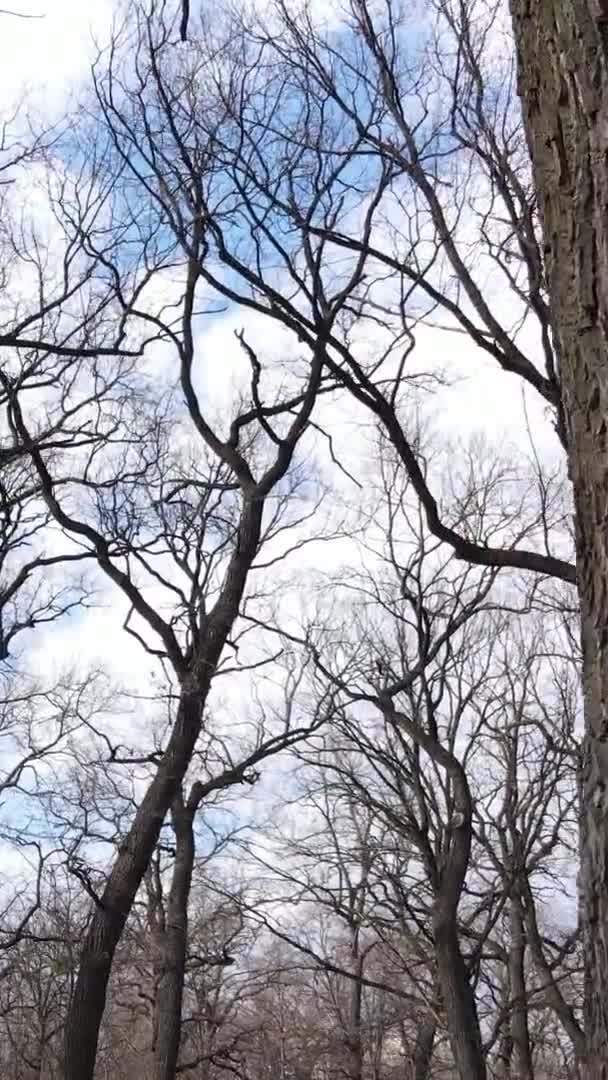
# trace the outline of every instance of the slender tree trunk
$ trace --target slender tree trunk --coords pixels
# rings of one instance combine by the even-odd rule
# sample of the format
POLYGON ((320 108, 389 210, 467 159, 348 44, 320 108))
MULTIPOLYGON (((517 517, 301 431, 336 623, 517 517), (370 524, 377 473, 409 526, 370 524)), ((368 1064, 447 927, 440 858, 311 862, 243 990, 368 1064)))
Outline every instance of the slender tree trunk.
POLYGON ((582 820, 581 913, 585 958, 586 1074, 589 1080, 608 1080, 608 330, 608 2, 596 0, 511 0, 519 67, 519 82, 544 232, 547 275, 560 368, 563 407, 576 512, 578 586, 580 595, 584 665, 585 731, 582 820))
POLYGON ((512 1080, 513 1044, 511 1029, 511 1016, 510 1003, 511 997, 508 977, 505 976, 502 998, 502 1005, 505 1011, 504 1019, 501 1025, 501 1029, 497 1057, 496 1075, 498 1080, 512 1080))
POLYGON ((433 938, 437 968, 437 984, 446 1020, 456 1071, 461 1080, 485 1080, 487 1076, 477 1007, 471 981, 460 946, 458 924, 458 908, 470 859, 472 828, 472 800, 465 771, 459 761, 434 738, 422 740, 419 735, 418 741, 445 770, 451 781, 454 799, 454 817, 448 828, 446 849, 434 872, 436 890, 432 915, 433 938))
POLYGON ((349 981, 349 1012, 347 1020, 348 1026, 344 1042, 347 1055, 346 1073, 349 1080, 362 1080, 363 1072, 363 1047, 361 1026, 362 1022, 362 992, 363 960, 359 953, 358 934, 358 927, 351 927, 351 956, 352 970, 357 978, 349 981))
POLYGON ((573 1007, 564 996, 545 955, 537 920, 534 899, 528 882, 524 874, 519 882, 520 900, 523 906, 527 946, 544 987, 545 998, 559 1019, 564 1030, 571 1040, 573 1051, 577 1061, 584 1069, 584 1062, 586 1057, 585 1036, 577 1020, 573 1007))
POLYGON ((188 937, 188 908, 195 852, 193 823, 194 811, 185 805, 179 791, 172 808, 172 816, 176 845, 176 852, 166 911, 165 928, 158 942, 160 950, 158 980, 155 1001, 155 1034, 153 1080, 175 1080, 180 1044, 183 994, 188 937))
POLYGON ((199 735, 203 713, 214 671, 233 623, 237 616, 249 569, 258 548, 264 502, 262 497, 252 495, 243 507, 237 543, 227 570, 224 586, 207 624, 206 632, 189 675, 185 677, 174 728, 154 778, 140 805, 91 918, 80 956, 80 964, 66 1023, 65 1042, 65 1080, 93 1080, 99 1032, 105 1006, 106 993, 115 951, 157 842, 163 822, 182 783, 199 735))
POLYGON ((525 969, 526 938, 521 903, 518 897, 513 897, 510 902, 509 980, 510 988, 511 1008, 510 1031, 511 1035, 513 1067, 510 1074, 513 1080, 534 1080, 534 1073, 528 1023, 528 1011, 525 969))
POLYGON ((114 954, 139 887, 157 842, 161 827, 178 784, 185 774, 200 728, 203 702, 197 693, 184 693, 180 702, 176 726, 156 776, 138 809, 134 822, 120 851, 101 898, 92 915, 81 953, 80 966, 67 1020, 65 1041, 66 1045, 65 1080, 93 1080, 99 1030, 105 1005, 106 991, 114 954))

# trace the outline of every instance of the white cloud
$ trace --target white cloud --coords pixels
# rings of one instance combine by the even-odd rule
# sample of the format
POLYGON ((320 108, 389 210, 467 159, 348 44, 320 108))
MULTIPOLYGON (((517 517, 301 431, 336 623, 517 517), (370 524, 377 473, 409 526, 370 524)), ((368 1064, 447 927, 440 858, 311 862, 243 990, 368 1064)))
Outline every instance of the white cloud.
POLYGON ((52 112, 66 106, 77 82, 86 76, 94 51, 94 35, 101 42, 107 39, 113 16, 118 8, 117 0, 38 0, 12 0, 6 7, 17 14, 0 14, 0 98, 5 113, 25 90, 38 108, 52 112))
MULTIPOLYGON (((35 103, 54 113, 68 107, 72 90, 84 81, 94 51, 93 32, 103 41, 109 31, 117 0, 92 0, 85 4, 64 0, 21 0, 16 7, 21 12, 45 16, 39 20, 3 19, 0 40, 0 93, 5 104, 18 97, 26 73, 35 103)), ((432 409, 442 432, 466 440, 470 433, 483 429, 495 442, 507 438, 521 443, 525 438, 520 381, 499 373, 465 337, 455 333, 421 330, 413 364, 417 371, 447 366, 459 379, 432 401, 432 409)), ((31 661, 43 674, 76 660, 85 668, 99 662, 108 666, 117 679, 133 688, 150 687, 150 671, 155 662, 121 629, 127 602, 114 588, 104 595, 105 606, 68 619, 32 636, 31 661)), ((248 366, 233 332, 245 325, 250 343, 266 361, 278 361, 272 375, 280 376, 280 361, 284 355, 291 362, 298 351, 293 339, 265 317, 232 311, 201 321, 197 344, 197 366, 194 376, 202 407, 221 419, 221 429, 224 433, 234 411, 235 389, 249 382, 248 366)), ((364 479, 373 478, 377 467, 371 421, 350 399, 339 403, 328 399, 320 404, 319 416, 333 436, 336 454, 352 472, 364 479)), ((295 603, 296 587, 291 592, 286 585, 292 569, 287 569, 283 586, 283 567, 272 570, 273 583, 281 598, 276 604, 281 614, 291 600, 293 620, 303 622, 317 603, 311 570, 331 570, 352 559, 352 542, 347 538, 322 548, 315 545, 297 552, 301 612, 295 603)), ((357 504, 361 497, 352 482, 339 475, 329 462, 325 441, 311 438, 309 444, 320 474, 333 491, 357 504)), ((246 722, 251 685, 247 676, 218 681, 215 700, 219 708, 226 700, 246 722)), ((534 429, 548 449, 554 446, 554 437, 539 405, 531 404, 534 429)), ((176 360, 164 346, 153 351, 152 365, 158 365, 164 379, 177 375, 176 360)), ((170 296, 174 282, 169 274, 158 277, 145 302, 163 304, 170 296)), ((263 794, 285 781, 281 765, 274 763, 267 770, 272 777, 263 794)), ((124 715, 125 731, 133 730, 128 715, 124 715)), ((265 684, 263 691, 271 700, 271 685, 265 684)))

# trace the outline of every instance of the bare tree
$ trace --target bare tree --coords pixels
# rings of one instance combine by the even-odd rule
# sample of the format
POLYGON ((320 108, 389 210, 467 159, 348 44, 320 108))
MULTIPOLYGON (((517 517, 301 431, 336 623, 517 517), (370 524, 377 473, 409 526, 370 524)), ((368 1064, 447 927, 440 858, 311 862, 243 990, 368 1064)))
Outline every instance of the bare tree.
MULTIPOLYGON (((277 535, 287 503, 287 474, 326 374, 323 348, 313 348, 305 374, 265 404, 261 382, 263 363, 249 345, 243 344, 250 367, 250 385, 242 406, 237 403, 225 437, 217 433, 201 405, 194 383, 202 255, 206 242, 200 212, 191 213, 186 235, 180 219, 165 244, 157 245, 154 221, 133 258, 135 286, 123 264, 121 245, 131 246, 133 220, 130 186, 126 185, 117 206, 112 243, 76 217, 93 265, 109 281, 116 310, 115 335, 120 342, 130 325, 152 326, 154 338, 162 337, 173 349, 187 411, 183 420, 197 446, 196 455, 208 457, 209 471, 199 476, 193 449, 189 459, 170 447, 178 418, 168 417, 132 364, 132 394, 121 367, 109 382, 96 365, 76 406, 70 411, 59 382, 59 402, 64 414, 101 420, 101 435, 94 426, 93 448, 82 455, 80 439, 64 440, 54 453, 39 435, 22 386, 4 377, 8 420, 15 452, 29 457, 40 495, 56 524, 120 590, 130 606, 125 625, 168 668, 177 688, 168 740, 154 758, 156 772, 126 834, 105 883, 97 896, 85 940, 66 1030, 66 1077, 92 1077, 98 1036, 113 955, 157 841, 165 817, 178 793, 200 735, 208 692, 227 641, 240 614, 247 581, 262 542, 277 535), (173 311, 150 315, 136 306, 143 287, 167 264, 166 252, 181 253, 180 316, 175 322, 173 311), (151 590, 163 590, 175 609, 166 615, 151 590)), ((95 185, 113 191, 117 173, 126 167, 119 140, 105 163, 96 161, 95 185)), ((72 366, 66 374, 72 393, 80 391, 72 366)), ((113 107, 98 85, 100 101, 108 116, 113 107)), ((327 334, 336 313, 329 313, 319 337, 327 334)), ((149 192, 151 213, 156 214, 156 197, 149 192)), ((62 197, 62 213, 69 218, 69 203, 62 197)), ((165 178, 160 171, 156 181, 161 189, 165 178)), ((146 194, 146 184, 140 177, 140 194, 146 194)), ((103 328, 109 317, 103 304, 103 328)))
MULTIPOLYGON (((455 1067, 463 1078, 486 1076, 494 1068, 530 1080, 541 1067, 535 1041, 548 1001, 568 1037, 559 1036, 565 1071, 573 1057, 605 1076, 608 1023, 602 1018, 602 740, 590 738, 585 766, 589 1048, 576 1006, 576 937, 547 925, 543 888, 555 889, 555 861, 574 851, 573 735, 552 705, 567 682, 561 674, 549 688, 544 659, 497 644, 537 607, 544 638, 550 614, 566 602, 547 579, 575 583, 561 464, 548 466, 533 446, 531 465, 495 467, 481 442, 457 451, 470 483, 459 487, 421 439, 414 416, 425 391, 442 381, 432 366, 414 371, 419 326, 445 329, 517 377, 550 417, 559 449, 568 451, 579 497, 579 548, 594 553, 582 577, 589 732, 601 734, 600 453, 587 470, 590 449, 601 439, 602 386, 576 358, 582 341, 602 346, 598 276, 585 252, 596 233, 563 204, 600 204, 603 181, 587 189, 579 178, 587 154, 600 147, 601 135, 575 140, 576 102, 556 44, 551 78, 544 78, 530 17, 513 3, 542 212, 550 237, 545 246, 517 102, 505 6, 484 0, 434 0, 427 26, 412 36, 406 13, 393 2, 354 0, 326 26, 312 9, 276 2, 258 13, 224 8, 195 23, 188 4, 132 4, 107 54, 95 63, 92 97, 67 141, 8 150, 3 221, 0 661, 39 623, 62 617, 108 583, 126 606, 125 629, 169 686, 164 727, 145 734, 142 747, 108 723, 90 725, 96 758, 79 743, 69 784, 47 799, 53 824, 70 848, 69 867, 92 905, 66 1027, 65 1077, 92 1078, 107 988, 129 916, 168 833, 177 853, 157 908, 156 1076, 221 1067, 201 1045, 178 1058, 182 1000, 189 1000, 190 883, 195 872, 196 815, 214 792, 249 779, 258 762, 296 737, 293 729, 250 745, 251 753, 199 756, 207 738, 222 747, 225 734, 208 704, 223 672, 235 678, 276 661, 267 635, 307 651, 325 694, 313 723, 331 713, 332 732, 304 757, 339 782, 355 813, 382 820, 384 837, 363 892, 376 906, 377 969, 362 954, 357 910, 344 904, 349 955, 326 956, 322 983, 279 976, 268 1001, 281 1015, 271 1053, 227 1054, 225 1067, 246 1077, 280 1048, 282 1076, 300 1063, 286 1020, 290 995, 318 993, 319 985, 345 1023, 341 1061, 313 1004, 302 1009, 303 1075, 336 1067, 359 1080, 385 1064, 383 1040, 403 1002, 401 1050, 412 1043, 412 1025, 421 1020, 411 1056, 415 1080, 455 1067), (342 624, 299 635, 283 620, 269 578, 292 548, 301 550, 303 526, 318 514, 303 448, 324 447, 337 468, 338 415, 347 399, 387 436, 383 499, 389 508, 377 538, 362 547, 379 574, 358 576, 349 566, 333 595, 358 595, 364 616, 344 602, 342 624), (240 332, 242 389, 215 411, 203 316, 227 306, 261 324, 265 349, 240 332), (50 225, 24 213, 18 173, 39 157, 50 225), (580 266, 563 251, 563 222, 580 238, 580 266), (378 1036, 362 1037, 366 1001, 378 1006, 378 1036), (477 782, 491 762, 507 795, 477 782), (112 865, 98 865, 94 843, 112 851, 112 865), (422 996, 406 981, 414 955, 422 996)), ((603 47, 603 21, 567 4, 564 27, 547 7, 549 42, 603 47), (584 18, 587 37, 574 38, 575 15, 584 18)))
MULTIPOLYGON (((382 445, 380 499, 362 540, 364 569, 332 580, 332 614, 312 646, 318 672, 337 692, 332 726, 296 756, 307 765, 307 788, 297 787, 294 806, 308 808, 302 839, 285 838, 276 854, 279 914, 290 895, 299 911, 303 902, 331 911, 334 922, 354 923, 349 904, 358 894, 350 878, 364 884, 365 908, 356 918, 356 935, 367 964, 356 971, 332 948, 325 954, 318 944, 321 923, 305 919, 305 929, 284 930, 282 915, 267 920, 275 933, 327 971, 353 982, 353 1000, 366 988, 381 989, 396 1002, 407 1001, 406 1016, 424 1018, 413 1055, 415 1076, 431 1075, 433 1044, 443 1022, 450 1037, 453 1065, 461 1076, 486 1075, 499 1059, 513 1076, 534 1077, 535 1049, 529 1026, 536 1010, 554 1009, 571 1044, 570 1059, 584 1060, 584 1041, 576 999, 576 923, 560 929, 546 924, 545 889, 558 899, 560 874, 577 851, 577 664, 556 618, 552 637, 546 618, 540 634, 535 596, 511 582, 507 590, 494 571, 460 567, 426 529, 397 459, 382 445), (374 826, 366 841, 354 830, 345 846, 336 833, 343 803, 374 826)), ((564 883, 565 904, 572 906, 576 888, 572 878, 564 883)), ((454 489, 455 505, 468 505, 467 493, 454 489)), ((476 487, 476 510, 489 505, 476 487)), ((325 625, 318 611, 315 626, 325 625)))
MULTIPOLYGON (((570 327, 556 351, 552 335, 553 261, 545 281, 545 260, 553 241, 544 246, 522 129, 513 94, 513 64, 509 49, 488 56, 493 21, 505 13, 500 5, 437 3, 436 29, 419 67, 408 64, 404 14, 390 3, 373 11, 364 3, 351 4, 341 40, 316 23, 312 13, 275 5, 269 18, 245 27, 242 57, 252 65, 235 90, 235 82, 216 80, 242 141, 223 141, 245 215, 297 278, 297 257, 289 242, 282 247, 269 235, 268 222, 284 221, 288 236, 297 237, 317 285, 329 271, 329 248, 350 253, 360 275, 348 281, 350 313, 363 319, 380 310, 397 343, 408 334, 407 319, 429 318, 439 308, 506 372, 517 374, 554 412, 554 428, 563 447, 576 454, 573 475, 581 503, 579 532, 585 549, 593 552, 599 530, 595 495, 602 480, 585 467, 590 447, 571 449, 567 418, 579 384, 571 374, 563 397, 557 352, 577 357, 581 340, 590 328, 601 337, 598 306, 586 301, 595 280, 591 269, 580 288, 571 288, 571 264, 560 248, 555 261, 565 268, 557 291, 570 327), (365 161, 366 212, 356 215, 357 187, 344 181, 344 170, 361 156, 365 161), (488 279, 489 264, 514 297, 516 315, 508 325, 488 279), (535 326, 541 360, 531 359, 520 343, 519 322, 535 326), (276 108, 278 89, 292 92, 296 115, 283 124, 276 108), (382 267, 398 283, 393 304, 378 293, 382 267), (305 162, 317 180, 316 200, 301 188, 305 162), (434 113, 428 103, 441 87, 448 90, 444 112, 434 113), (497 93, 489 65, 498 63, 504 70, 504 89, 497 93), (387 252, 378 223, 390 231, 394 250, 387 252), (475 245, 468 243, 470 218, 479 230, 475 245), (396 211, 410 224, 413 241, 396 219, 396 211)), ((389 391, 374 378, 378 369, 355 358, 348 339, 334 334, 329 369, 384 425, 416 490, 432 532, 462 558, 481 565, 521 568, 575 583, 575 570, 563 538, 547 522, 546 483, 541 477, 537 535, 530 549, 520 547, 521 538, 492 544, 446 521, 396 406, 404 369, 400 366, 389 391)), ((529 82, 528 122, 537 152, 541 201, 549 200, 552 235, 563 237, 556 208, 571 195, 581 153, 588 154, 591 143, 573 138, 560 157, 564 137, 554 103, 564 97, 564 111, 581 109, 556 58, 551 79, 545 79, 536 25, 515 6, 524 77, 529 82), (541 82, 545 113, 536 105, 541 82)), ((210 228, 221 257, 265 298, 277 318, 310 333, 310 320, 260 273, 260 258, 253 276, 220 236, 216 223, 210 228)), ((578 67, 591 68, 578 49, 603 49, 603 18, 574 3, 567 11, 565 41, 572 43, 579 18, 585 29, 576 40, 578 67)), ((597 703, 589 728, 594 734, 587 757, 586 808, 603 805, 600 755, 601 705, 597 703)), ((601 625, 598 576, 589 572, 583 613, 590 626, 601 625)), ((602 702, 598 630, 585 630, 586 653, 593 644, 590 668, 597 702, 602 702)), ((601 389, 590 376, 580 398, 601 410, 601 389)), ((551 43, 562 34, 552 9, 548 9, 546 29, 551 43)), ((588 432, 587 413, 577 404, 575 424, 577 432, 588 432)), ((586 904, 595 911, 601 873, 597 871, 586 904)), ((585 846, 600 866, 599 841, 585 846)), ((603 1031, 600 1058, 605 1058, 606 1023, 596 1020, 603 1031)), ((605 1000, 598 976, 593 1002, 605 1000)), ((589 945, 591 971, 601 964, 589 945)), ((599 100, 597 87, 589 86, 589 102, 599 100)), ((578 235, 571 201, 572 227, 567 235, 578 235)), ((589 565, 602 566, 600 549, 589 565)), ((556 44, 555 58, 568 55, 556 44)), ((596 836, 595 818, 586 825, 596 836)), ((571 133, 580 125, 570 118, 571 133)))
POLYGON ((255 784, 259 776, 258 767, 270 757, 295 745, 313 735, 325 721, 328 711, 327 701, 321 701, 317 710, 307 721, 297 722, 295 699, 305 672, 305 667, 299 671, 288 671, 285 684, 284 718, 273 735, 268 732, 268 705, 260 718, 256 742, 250 753, 243 754, 237 763, 228 762, 223 772, 217 770, 209 780, 197 780, 185 796, 180 790, 175 797, 171 809, 172 830, 174 835, 174 850, 171 880, 162 921, 162 932, 155 934, 157 947, 154 1035, 154 1077, 158 1080, 173 1080, 178 1064, 182 1017, 182 1004, 189 946, 188 933, 188 912, 196 849, 195 830, 195 816, 200 806, 208 802, 212 793, 239 784, 255 784))

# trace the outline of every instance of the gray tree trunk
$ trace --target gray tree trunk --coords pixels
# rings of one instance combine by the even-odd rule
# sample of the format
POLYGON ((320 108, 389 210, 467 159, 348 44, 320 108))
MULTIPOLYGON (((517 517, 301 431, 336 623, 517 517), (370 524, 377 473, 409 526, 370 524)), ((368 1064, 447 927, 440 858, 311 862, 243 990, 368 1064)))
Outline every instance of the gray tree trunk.
POLYGON ((154 1080, 175 1080, 180 1046, 183 994, 188 942, 188 908, 195 854, 194 832, 193 827, 194 809, 185 806, 180 792, 174 801, 172 813, 176 852, 167 904, 164 929, 157 942, 159 948, 158 977, 155 1000, 155 1037, 153 1075, 154 1080))
POLYGON ((576 511, 577 567, 581 611, 584 664, 585 736, 582 793, 581 915, 585 954, 586 1077, 590 1080, 608 1080, 608 466, 608 0, 511 0, 519 68, 519 83, 544 231, 546 268, 562 385, 562 398, 576 511))
POLYGON ((446 909, 446 905, 440 902, 435 905, 433 916, 433 933, 438 975, 444 1012, 457 1076, 462 1080, 486 1080, 486 1070, 475 998, 458 939, 458 929, 455 913, 446 909))
POLYGON ((520 898, 516 896, 510 900, 509 978, 511 1001, 510 1031, 512 1043, 512 1067, 511 1074, 513 1080, 534 1080, 534 1072, 528 1022, 528 1008, 525 969, 526 938, 523 914, 520 898))
POLYGON ((349 997, 347 1023, 347 1028, 344 1039, 346 1054, 346 1073, 348 1080, 362 1080, 363 1074, 362 1008, 362 1000, 363 988, 362 984, 363 968, 363 961, 359 951, 358 928, 351 926, 351 967, 355 977, 351 982, 348 989, 349 997))
POLYGON ((429 1080, 437 1027, 437 1020, 434 1012, 430 1011, 422 1020, 418 1028, 414 1049, 412 1069, 412 1080, 429 1080))
POLYGON ((390 705, 385 705, 385 714, 394 725, 402 727, 445 771, 452 784, 454 817, 446 835, 446 847, 439 866, 432 870, 434 895, 432 914, 433 939, 437 969, 437 984, 442 1003, 457 1075, 462 1080, 486 1080, 487 1075, 475 995, 459 939, 458 909, 469 863, 472 833, 472 800, 465 771, 456 757, 435 738, 390 705))

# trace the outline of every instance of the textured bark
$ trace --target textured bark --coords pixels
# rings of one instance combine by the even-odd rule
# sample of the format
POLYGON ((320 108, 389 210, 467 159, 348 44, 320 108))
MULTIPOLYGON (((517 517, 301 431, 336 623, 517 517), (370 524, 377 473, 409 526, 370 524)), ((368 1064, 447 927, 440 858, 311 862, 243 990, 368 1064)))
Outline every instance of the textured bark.
POLYGON ((345 1040, 346 1062, 345 1074, 349 1080, 362 1080, 363 1072, 362 1010, 362 1001, 363 987, 362 983, 363 969, 363 960, 359 952, 359 936, 357 927, 352 927, 351 932, 351 958, 352 970, 355 977, 351 982, 348 989, 349 997, 348 1027, 345 1040))
POLYGON ((581 608, 586 729, 583 772, 581 910, 586 966, 585 1013, 587 1019, 586 1074, 590 1080, 608 1080, 608 528, 608 120, 608 2, 602 0, 511 0, 519 67, 519 81, 544 231, 546 266, 562 386, 562 395, 576 512, 577 572, 581 608))
POLYGON ((437 1022, 434 1012, 430 1011, 420 1024, 417 1033, 413 1056, 412 1075, 413 1080, 429 1080, 437 1028, 437 1022))
POLYGON ((67 1019, 65 1037, 65 1080, 93 1080, 99 1032, 105 1005, 107 987, 114 955, 126 921, 156 845, 161 827, 185 775, 200 731, 203 712, 214 671, 233 623, 237 616, 249 569, 258 548, 264 499, 254 496, 244 506, 237 545, 227 571, 224 587, 212 612, 189 674, 185 677, 175 725, 154 779, 146 792, 108 878, 106 886, 92 915, 81 953, 79 970, 67 1019))
POLYGON ((511 1011, 510 1007, 511 999, 509 981, 505 974, 502 990, 502 1007, 504 1011, 504 1018, 502 1024, 497 1054, 496 1069, 495 1069, 497 1080, 511 1080, 512 1074, 513 1050, 513 1040, 511 1032, 511 1011))
POLYGON ((194 808, 185 806, 180 792, 174 801, 172 815, 176 851, 167 905, 164 929, 157 942, 159 950, 158 977, 156 992, 154 1029, 155 1033, 153 1074, 154 1080, 175 1080, 180 1046, 182 1006, 188 939, 188 904, 190 893, 195 852, 193 824, 194 808))
POLYGON ((510 1031, 512 1047, 512 1066, 510 1074, 513 1080, 534 1080, 534 1074, 528 1020, 528 1009, 525 970, 526 939, 522 907, 518 897, 513 897, 510 902, 509 980, 510 987, 511 1005, 510 1031))
POLYGON ((486 1071, 475 998, 459 943, 456 917, 451 911, 446 911, 444 905, 437 904, 433 918, 433 933, 438 975, 443 1005, 457 1076, 462 1080, 486 1080, 486 1071))

